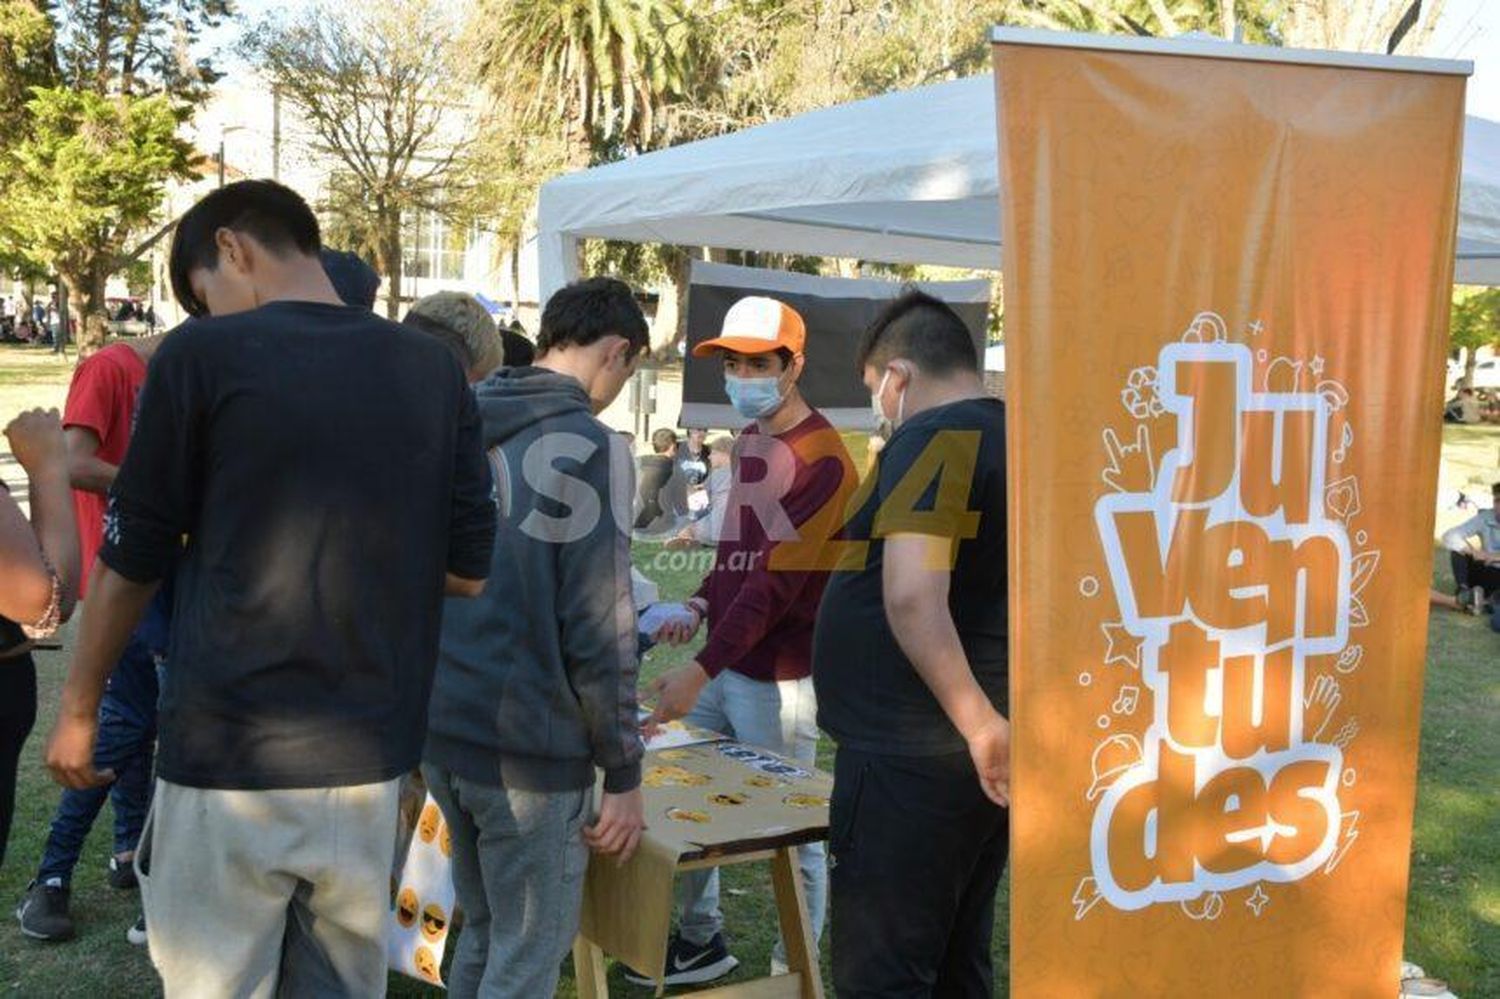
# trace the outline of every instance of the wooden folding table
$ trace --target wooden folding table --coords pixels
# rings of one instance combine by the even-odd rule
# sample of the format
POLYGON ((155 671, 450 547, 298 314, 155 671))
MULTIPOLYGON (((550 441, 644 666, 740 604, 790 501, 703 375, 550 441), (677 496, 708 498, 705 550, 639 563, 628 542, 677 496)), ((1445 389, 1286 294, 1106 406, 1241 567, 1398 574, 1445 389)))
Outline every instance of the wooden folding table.
POLYGON ((816 942, 810 924, 794 847, 826 839, 832 778, 765 751, 726 740, 648 753, 644 762, 647 827, 635 857, 623 867, 608 859, 593 858, 588 869, 581 931, 573 955, 579 997, 599 999, 609 996, 605 964, 606 953, 661 982, 674 907, 674 881, 677 873, 744 863, 769 863, 789 973, 693 993, 715 999, 821 999, 823 992, 816 942))

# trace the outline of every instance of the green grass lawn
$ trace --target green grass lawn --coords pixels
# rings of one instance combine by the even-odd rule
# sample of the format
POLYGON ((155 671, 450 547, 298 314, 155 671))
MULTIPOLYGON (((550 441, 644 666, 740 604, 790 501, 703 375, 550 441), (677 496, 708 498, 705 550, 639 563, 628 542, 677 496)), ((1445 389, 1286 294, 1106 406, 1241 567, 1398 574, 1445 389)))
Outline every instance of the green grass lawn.
MULTIPOLYGON (((1406 945, 1406 955, 1448 982, 1463 999, 1500 996, 1500 638, 1478 619, 1435 609, 1431 622, 1406 945)), ((0 927, 0 992, 20 996, 132 997, 157 995, 156 979, 143 950, 128 945, 123 934, 138 914, 136 896, 108 888, 104 866, 110 850, 109 815, 96 824, 74 881, 73 908, 80 939, 66 945, 41 945, 23 939, 12 921, 0 927)), ((38 725, 22 760, 15 829, 0 880, 0 913, 9 914, 34 870, 58 791, 41 770, 40 751, 55 710, 64 661, 60 652, 38 655, 41 693, 38 725)), ((768 873, 761 864, 726 869, 723 902, 731 945, 744 964, 736 979, 765 975, 777 930, 768 873)), ((0 418, 14 411, 15 391, 45 389, 60 400, 70 365, 29 357, 18 365, 0 348, 0 418), (52 382, 29 383, 32 363, 52 367, 52 382)), ((1493 479, 1500 434, 1497 428, 1447 428, 1445 440, 1477 484, 1493 479)), ((697 585, 696 573, 660 566, 654 548, 641 547, 636 563, 661 585, 663 599, 682 599, 697 585)), ((1008 896, 1002 883, 994 948, 1002 995, 1008 968, 1008 896)), ((653 650, 642 667, 647 678, 690 658, 695 648, 653 650)), ((439 991, 393 975, 392 996, 439 996, 439 991)), ((648 992, 631 987, 614 968, 609 982, 615 994, 645 996, 648 992)), ((1433 585, 1450 589, 1446 558, 1435 554, 1433 585)), ((566 965, 559 996, 574 997, 571 967, 566 965)), ((826 760, 831 749, 825 741, 820 754, 826 760)))
MULTIPOLYGON (((66 356, 53 353, 50 347, 41 347, 6 344, 0 346, 0 392, 5 404, 0 410, 0 415, 8 420, 24 397, 46 400, 45 405, 60 405, 76 360, 76 353, 71 352, 66 356)), ((41 405, 43 401, 25 403, 29 405, 41 405)))

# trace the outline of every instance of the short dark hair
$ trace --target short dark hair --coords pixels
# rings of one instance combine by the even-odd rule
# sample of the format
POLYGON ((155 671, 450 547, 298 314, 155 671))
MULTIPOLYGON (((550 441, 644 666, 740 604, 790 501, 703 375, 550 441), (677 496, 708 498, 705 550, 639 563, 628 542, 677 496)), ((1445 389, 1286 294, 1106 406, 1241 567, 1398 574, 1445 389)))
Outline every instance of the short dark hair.
POLYGON ((536 344, 538 353, 545 353, 555 348, 567 346, 587 346, 610 334, 627 339, 633 355, 644 351, 649 344, 649 331, 644 315, 629 286, 617 279, 596 277, 569 284, 552 295, 543 312, 536 344))
POLYGON ((1495 493, 1500 494, 1500 482, 1495 482, 1492 486, 1492 492, 1495 493))
POLYGON ((522 367, 532 365, 537 350, 532 343, 520 330, 519 324, 514 324, 509 328, 503 328, 499 331, 503 350, 503 364, 507 367, 522 367))
POLYGON ((216 269, 218 265, 216 234, 220 228, 227 228, 250 236, 277 255, 287 255, 293 252, 316 256, 322 247, 317 218, 302 197, 290 188, 272 180, 244 180, 214 190, 191 207, 176 224, 169 256, 169 274, 174 295, 188 314, 202 316, 208 309, 192 292, 188 274, 198 268, 216 269))
POLYGON ((978 356, 968 327, 949 305, 937 298, 914 288, 909 288, 882 308, 866 332, 856 357, 856 368, 861 371, 867 366, 882 367, 892 359, 901 358, 913 362, 921 371, 935 375, 946 375, 956 371, 977 372, 979 368, 978 356))
POLYGON ((325 248, 319 253, 324 270, 340 299, 347 305, 373 311, 381 280, 377 272, 356 253, 325 248))
MULTIPOLYGON (((767 352, 780 359, 784 370, 790 367, 796 355, 787 347, 776 347, 773 351, 767 352)), ((716 352, 722 359, 726 354, 734 353, 740 356, 756 356, 751 354, 745 354, 741 352, 728 349, 721 349, 716 352)))
POLYGON ((677 437, 674 431, 669 428, 659 428, 652 433, 651 442, 653 449, 658 453, 663 454, 674 448, 677 443, 677 437))

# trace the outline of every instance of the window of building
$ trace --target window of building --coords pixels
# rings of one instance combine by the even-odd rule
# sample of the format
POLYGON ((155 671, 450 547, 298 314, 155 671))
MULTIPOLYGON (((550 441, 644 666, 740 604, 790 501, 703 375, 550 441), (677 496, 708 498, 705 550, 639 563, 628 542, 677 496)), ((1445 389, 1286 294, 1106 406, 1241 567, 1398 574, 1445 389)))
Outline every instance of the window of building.
POLYGON ((431 278, 441 280, 462 280, 464 276, 464 258, 471 241, 476 234, 473 226, 455 226, 433 211, 411 212, 403 222, 403 271, 406 276, 417 278, 431 278))

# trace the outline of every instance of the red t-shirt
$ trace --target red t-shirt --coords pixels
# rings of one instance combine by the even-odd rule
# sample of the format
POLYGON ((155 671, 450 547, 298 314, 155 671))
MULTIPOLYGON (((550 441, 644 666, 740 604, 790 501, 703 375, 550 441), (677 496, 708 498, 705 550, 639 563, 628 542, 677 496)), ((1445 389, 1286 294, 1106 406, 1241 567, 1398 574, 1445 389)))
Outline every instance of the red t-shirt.
MULTIPOLYGON (((136 399, 146 375, 146 364, 136 351, 127 344, 117 343, 104 348, 80 363, 75 371, 67 396, 63 418, 64 428, 77 427, 89 429, 100 439, 96 457, 118 467, 125 455, 132 430, 136 399)), ((95 557, 102 542, 102 522, 107 502, 107 496, 74 489, 73 496, 80 537, 82 576, 80 583, 80 596, 84 595, 95 557)))

